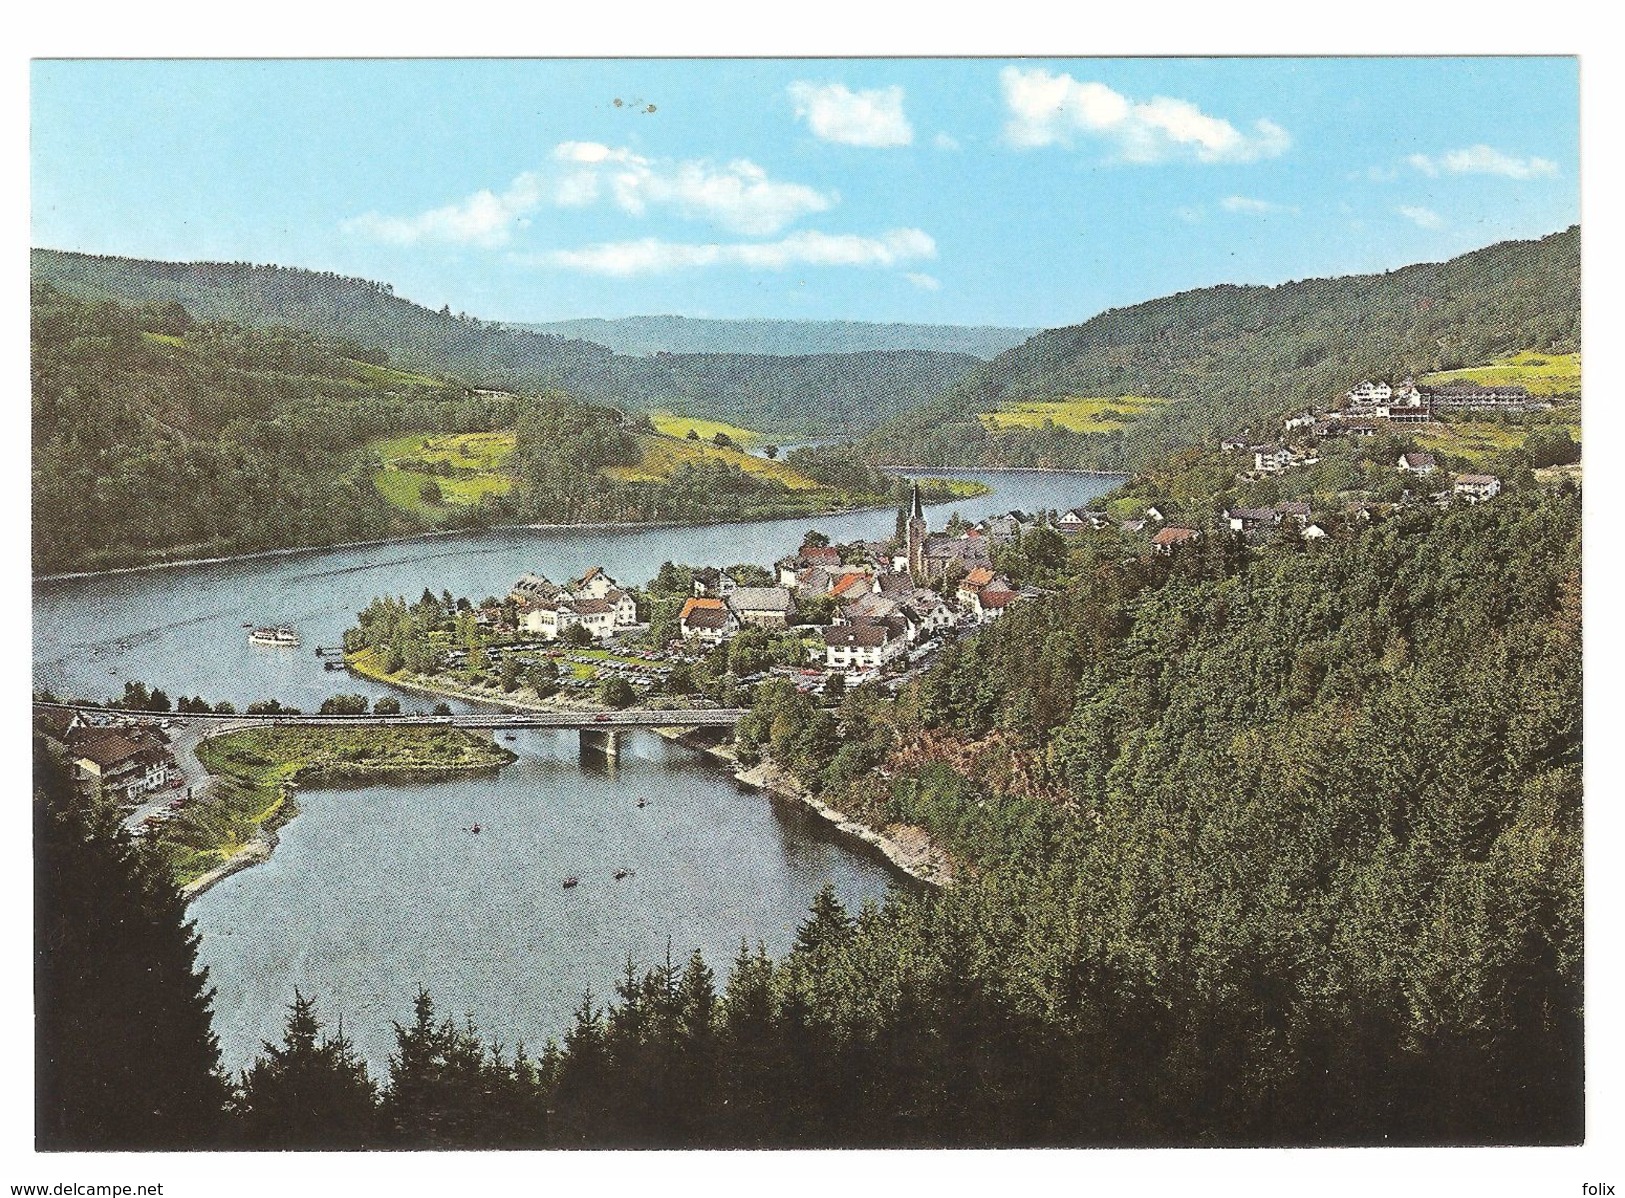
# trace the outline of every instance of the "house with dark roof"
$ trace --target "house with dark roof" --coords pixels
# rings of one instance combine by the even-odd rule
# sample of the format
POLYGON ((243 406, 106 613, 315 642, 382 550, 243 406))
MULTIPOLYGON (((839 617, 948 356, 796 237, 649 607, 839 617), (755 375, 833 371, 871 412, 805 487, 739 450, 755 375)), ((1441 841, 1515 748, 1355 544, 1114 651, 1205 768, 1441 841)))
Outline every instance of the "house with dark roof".
POLYGON ((518 579, 510 590, 508 598, 522 608, 553 598, 562 593, 565 589, 549 581, 544 574, 527 572, 518 579))
POLYGON ((1493 498, 1500 493, 1502 486, 1500 479, 1495 476, 1476 474, 1460 474, 1455 477, 1453 488, 1454 495, 1461 497, 1472 503, 1480 502, 1493 498))
POLYGON ((725 598, 733 593, 737 587, 736 579, 716 567, 699 567, 693 571, 694 592, 696 596, 725 598))
POLYGON ((161 741, 139 730, 104 727, 85 727, 71 733, 68 748, 75 778, 82 788, 119 804, 135 803, 142 795, 167 785, 173 760, 161 741))
POLYGON ((633 596, 622 590, 612 588, 604 594, 603 601, 611 605, 614 612, 614 627, 621 628, 635 626, 638 622, 637 604, 633 596))
POLYGON ((684 639, 698 639, 712 641, 724 640, 738 630, 738 621, 721 598, 694 597, 687 599, 679 615, 679 630, 684 639))
POLYGON ((906 650, 906 635, 884 622, 867 622, 827 626, 821 630, 826 652, 826 667, 833 669, 876 669, 901 655, 906 650))
POLYGON ((1257 509, 1235 508, 1226 510, 1223 515, 1231 531, 1247 534, 1266 532, 1275 527, 1282 517, 1273 509, 1257 509))
POLYGON ((791 590, 783 587, 736 587, 724 601, 741 625, 780 629, 787 628, 794 620, 795 608, 791 590))
POLYGON ((1420 475, 1428 475, 1433 473, 1438 469, 1433 454, 1424 452, 1401 453, 1398 462, 1398 470, 1407 473, 1414 473, 1420 475))

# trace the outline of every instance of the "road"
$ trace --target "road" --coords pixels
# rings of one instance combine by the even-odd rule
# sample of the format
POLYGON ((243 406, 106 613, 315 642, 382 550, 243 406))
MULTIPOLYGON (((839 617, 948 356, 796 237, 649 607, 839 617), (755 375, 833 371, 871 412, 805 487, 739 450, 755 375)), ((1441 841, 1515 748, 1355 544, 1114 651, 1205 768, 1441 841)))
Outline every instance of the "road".
POLYGON ((292 714, 283 713, 185 714, 134 712, 73 704, 35 703, 35 708, 86 712, 106 716, 168 721, 178 728, 192 723, 209 728, 272 726, 448 726, 476 729, 545 728, 588 730, 611 728, 732 727, 747 714, 746 708, 683 708, 661 709, 637 708, 615 711, 508 712, 502 711, 443 714, 354 715, 292 714))

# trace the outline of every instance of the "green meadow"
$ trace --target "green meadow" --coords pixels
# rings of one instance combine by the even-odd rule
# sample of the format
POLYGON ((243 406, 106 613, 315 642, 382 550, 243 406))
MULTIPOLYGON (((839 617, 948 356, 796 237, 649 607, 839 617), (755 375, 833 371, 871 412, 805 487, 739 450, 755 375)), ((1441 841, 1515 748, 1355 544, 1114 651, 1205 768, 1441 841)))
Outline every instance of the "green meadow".
POLYGON ((1114 397, 1073 397, 1052 401, 1014 401, 1001 405, 997 411, 979 413, 979 418, 987 429, 995 431, 1017 428, 1040 428, 1047 422, 1074 432, 1097 433, 1119 430, 1170 400, 1164 398, 1127 395, 1114 397))

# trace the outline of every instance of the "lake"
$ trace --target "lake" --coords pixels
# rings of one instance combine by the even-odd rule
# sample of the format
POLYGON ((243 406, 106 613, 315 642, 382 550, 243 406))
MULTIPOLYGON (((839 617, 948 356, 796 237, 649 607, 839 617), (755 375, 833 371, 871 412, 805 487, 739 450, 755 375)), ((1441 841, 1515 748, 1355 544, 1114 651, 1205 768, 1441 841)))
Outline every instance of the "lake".
MULTIPOLYGON (((487 1038, 540 1050, 548 1037, 561 1037, 585 991, 608 997, 629 955, 640 969, 702 948, 721 988, 742 939, 782 955, 818 889, 829 882, 849 908, 883 896, 898 877, 887 864, 801 808, 742 788, 714 762, 648 732, 629 733, 618 761, 581 752, 576 734, 527 730, 504 742, 520 759, 492 776, 300 793, 301 813, 283 828, 271 860, 233 875, 192 901, 225 1064, 234 1072, 248 1064, 264 1039, 277 1040, 296 988, 350 1035, 380 1078, 393 1044, 391 1021, 407 1022, 418 988, 428 988, 442 1016, 471 1017, 487 1038)), ((626 584, 646 583, 666 560, 690 564, 769 563, 795 548, 810 526, 839 541, 890 537, 896 516, 889 510, 807 519, 684 528, 503 530, 37 583, 34 587, 34 683, 77 698, 117 696, 128 679, 213 701, 276 698, 310 711, 336 691, 389 694, 389 688, 323 669, 315 647, 337 644, 356 613, 378 594, 502 595, 525 569, 563 581, 599 564, 626 584), (305 640, 298 650, 248 645, 243 623, 294 625, 305 640)), ((979 480, 994 493, 932 509, 932 521, 1076 506, 1115 485, 1115 479, 1049 471, 919 471, 979 480)))

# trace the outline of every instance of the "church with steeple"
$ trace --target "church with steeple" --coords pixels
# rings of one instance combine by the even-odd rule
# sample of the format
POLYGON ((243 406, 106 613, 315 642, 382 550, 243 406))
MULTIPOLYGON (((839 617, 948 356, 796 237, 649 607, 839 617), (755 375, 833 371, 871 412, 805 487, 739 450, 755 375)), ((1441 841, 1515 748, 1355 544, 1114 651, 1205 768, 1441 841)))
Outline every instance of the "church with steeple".
POLYGON ((959 566, 966 572, 979 567, 992 567, 990 539, 980 535, 957 537, 944 534, 929 535, 918 483, 913 485, 910 513, 906 525, 906 543, 909 571, 916 585, 925 586, 938 582, 959 566))
POLYGON ((910 574, 918 585, 926 580, 925 557, 927 529, 917 481, 912 486, 912 505, 906 528, 906 541, 910 574))

